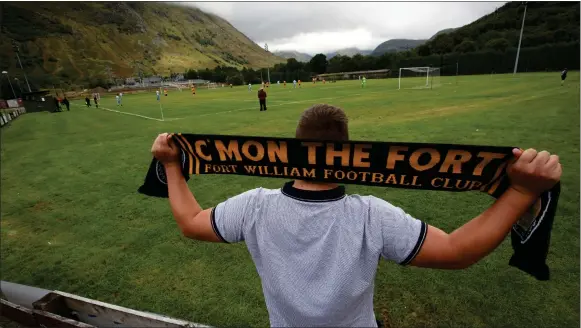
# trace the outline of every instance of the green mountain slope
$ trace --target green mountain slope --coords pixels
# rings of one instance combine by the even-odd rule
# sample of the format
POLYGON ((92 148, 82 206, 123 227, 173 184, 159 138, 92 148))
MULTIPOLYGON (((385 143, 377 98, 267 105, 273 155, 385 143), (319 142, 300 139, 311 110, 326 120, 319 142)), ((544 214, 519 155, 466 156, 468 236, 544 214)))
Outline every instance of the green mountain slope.
POLYGON ((299 52, 297 51, 278 51, 274 52, 275 55, 286 59, 293 58, 300 62, 308 62, 311 60, 312 56, 308 54, 299 52))
POLYGON ((385 53, 390 53, 404 51, 417 47, 434 38, 439 35, 449 33, 457 29, 455 28, 449 28, 436 32, 431 38, 427 40, 423 39, 391 39, 382 43, 375 48, 371 53, 371 55, 376 56, 380 56, 385 53))
POLYGON ((408 50, 416 47, 426 42, 428 40, 401 39, 391 39, 384 42, 379 45, 372 51, 371 55, 376 56, 380 56, 386 53, 396 52, 408 50))
POLYGON ((218 66, 249 67, 253 68, 271 66, 285 60, 264 50, 227 22, 217 16, 203 12, 196 8, 152 2, 1 2, 0 7, 0 68, 16 71, 17 61, 12 46, 13 41, 19 45, 21 58, 30 80, 42 85, 58 82, 82 83, 111 75, 122 77, 137 75, 139 71, 149 74, 170 75, 170 72, 182 72, 189 68, 198 69, 218 66))
MULTIPOLYGON (((494 12, 484 16, 470 24, 464 26, 448 33, 440 34, 416 49, 419 55, 425 56, 432 54, 467 53, 485 50, 505 51, 510 48, 517 47, 525 5, 521 2, 509 2, 494 12)), ((579 42, 580 2, 528 2, 522 42, 521 47, 526 48, 543 46, 549 44, 579 42)))
POLYGON ((448 28, 439 31, 433 35, 433 36, 428 39, 431 40, 432 40, 439 35, 443 34, 450 33, 456 30, 458 28, 448 28))
POLYGON ((361 50, 355 47, 350 47, 352 48, 346 48, 337 50, 333 52, 326 54, 327 59, 330 59, 338 55, 352 57, 357 54, 365 55, 369 55, 371 52, 371 50, 361 50))

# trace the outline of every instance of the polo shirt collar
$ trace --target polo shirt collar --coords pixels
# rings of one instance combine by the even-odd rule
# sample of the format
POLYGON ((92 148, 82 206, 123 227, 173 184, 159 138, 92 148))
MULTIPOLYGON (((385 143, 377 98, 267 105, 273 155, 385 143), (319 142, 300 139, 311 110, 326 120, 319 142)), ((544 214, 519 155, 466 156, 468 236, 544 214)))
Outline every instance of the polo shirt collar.
POLYGON ((294 180, 289 182, 285 183, 281 190, 283 194, 287 196, 298 200, 310 202, 323 202, 339 200, 345 196, 345 186, 339 186, 333 189, 317 191, 298 189, 293 186, 294 180))

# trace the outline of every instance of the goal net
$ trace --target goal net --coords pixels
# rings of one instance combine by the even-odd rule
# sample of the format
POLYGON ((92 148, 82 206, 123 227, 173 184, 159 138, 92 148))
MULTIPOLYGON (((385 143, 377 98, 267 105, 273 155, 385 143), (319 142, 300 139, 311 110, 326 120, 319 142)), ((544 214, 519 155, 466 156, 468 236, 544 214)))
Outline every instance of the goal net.
POLYGON ((180 90, 178 91, 182 91, 183 86, 179 84, 175 83, 165 83, 161 85, 165 88, 174 88, 180 90))
POLYGON ((209 89, 216 89, 217 87, 217 83, 211 82, 209 83, 207 83, 208 90, 209 89))
POLYGON ((411 67, 407 68, 400 68, 399 70, 398 89, 430 89, 434 87, 441 86, 440 75, 440 68, 428 67, 411 67))
POLYGON ((360 80, 364 77, 367 79, 385 79, 389 77, 391 72, 390 69, 382 69, 378 70, 354 71, 348 72, 330 73, 315 75, 314 77, 319 81, 325 80, 329 82, 333 81, 342 80, 360 80))

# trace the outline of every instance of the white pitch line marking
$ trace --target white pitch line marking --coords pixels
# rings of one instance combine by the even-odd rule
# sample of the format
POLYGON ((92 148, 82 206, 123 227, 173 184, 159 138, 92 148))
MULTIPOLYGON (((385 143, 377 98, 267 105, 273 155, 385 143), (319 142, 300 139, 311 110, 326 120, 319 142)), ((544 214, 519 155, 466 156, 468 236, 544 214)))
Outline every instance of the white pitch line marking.
POLYGON ((163 121, 163 120, 156 118, 154 118, 138 114, 126 112, 115 110, 103 107, 99 107, 99 109, 101 109, 105 110, 122 114, 130 115, 139 117, 147 119, 159 121, 163 121))
MULTIPOLYGON (((284 106, 284 105, 300 103, 316 101, 321 100, 327 100, 340 98, 342 97, 329 97, 325 98, 322 98, 306 100, 299 101, 287 102, 281 104, 271 105, 267 107, 273 107, 284 106)), ((202 114, 195 117, 197 117, 221 114, 233 112, 247 110, 252 110, 257 108, 255 107, 252 107, 248 108, 243 108, 226 111, 223 111, 211 113, 202 114)))
MULTIPOLYGON (((96 108, 117 113, 134 116, 143 118, 157 121, 161 122, 170 121, 180 120, 184 118, 169 118, 164 120, 156 118, 154 118, 138 114, 120 111, 119 110, 115 110, 100 106, 96 108)), ((78 105, 76 106, 83 107, 82 105, 78 105)))

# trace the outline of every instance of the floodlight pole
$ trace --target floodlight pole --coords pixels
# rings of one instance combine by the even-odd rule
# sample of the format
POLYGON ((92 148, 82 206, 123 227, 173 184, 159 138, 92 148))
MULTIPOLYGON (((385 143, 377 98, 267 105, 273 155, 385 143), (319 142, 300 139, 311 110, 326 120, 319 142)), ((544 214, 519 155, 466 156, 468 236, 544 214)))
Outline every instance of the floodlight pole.
POLYGON ((527 2, 525 2, 525 7, 523 15, 522 23, 521 28, 519 41, 517 51, 515 63, 514 68, 513 75, 517 73, 518 63, 521 45, 522 38, 523 34, 525 20, 526 16, 527 2))
POLYGON ((163 108, 161 102, 162 86, 159 87, 160 100, 158 101, 160 109, 161 115, 161 120, 164 121, 163 108))
MULTIPOLYGON (((269 67, 267 67, 267 76, 268 82, 270 85, 270 78, 269 71, 269 67)), ((265 49, 268 53, 268 46, 269 45, 265 44, 265 49)))
POLYGON ((14 44, 13 43, 13 47, 15 51, 19 64, 23 72, 24 77, 28 87, 29 92, 32 92, 31 89, 30 85, 27 78, 25 71, 23 68, 21 61, 19 57, 19 50, 18 45, 14 44))
POLYGON ((17 98, 11 82, 7 71, 2 71, 2 74, 6 74, 8 81, 14 96, 14 98, 17 98))
POLYGON ((20 83, 18 79, 19 78, 14 78, 14 80, 15 80, 18 87, 20 91, 21 96, 22 94, 22 89, 20 85, 20 83))
POLYGON ((399 68, 399 72, 398 83, 398 90, 402 89, 401 88, 401 76, 402 68, 399 68))

